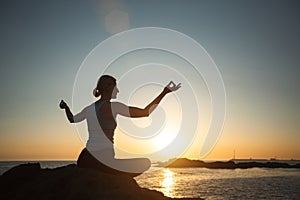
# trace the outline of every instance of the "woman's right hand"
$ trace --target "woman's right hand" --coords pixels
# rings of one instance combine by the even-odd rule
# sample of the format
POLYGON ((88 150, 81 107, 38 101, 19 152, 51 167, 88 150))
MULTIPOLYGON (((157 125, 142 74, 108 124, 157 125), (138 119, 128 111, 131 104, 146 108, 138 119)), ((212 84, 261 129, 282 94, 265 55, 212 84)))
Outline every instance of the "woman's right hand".
POLYGON ((60 108, 62 109, 66 109, 68 106, 62 99, 59 105, 60 108))

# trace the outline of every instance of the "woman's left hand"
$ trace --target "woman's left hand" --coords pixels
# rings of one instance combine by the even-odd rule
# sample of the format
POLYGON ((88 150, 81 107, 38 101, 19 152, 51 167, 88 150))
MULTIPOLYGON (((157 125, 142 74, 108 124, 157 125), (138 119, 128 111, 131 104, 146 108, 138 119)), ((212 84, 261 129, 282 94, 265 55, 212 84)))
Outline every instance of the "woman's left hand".
POLYGON ((169 92, 173 92, 177 90, 181 87, 181 83, 177 84, 177 85, 172 81, 170 81, 168 85, 164 88, 164 92, 169 93, 169 92))

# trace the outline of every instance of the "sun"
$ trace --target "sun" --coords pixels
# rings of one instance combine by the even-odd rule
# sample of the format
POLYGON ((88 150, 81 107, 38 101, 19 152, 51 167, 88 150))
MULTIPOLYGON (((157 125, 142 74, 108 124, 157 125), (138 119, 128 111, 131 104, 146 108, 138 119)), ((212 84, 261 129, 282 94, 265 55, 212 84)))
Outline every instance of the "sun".
POLYGON ((152 141, 151 142, 154 149, 159 150, 164 148, 168 145, 175 139, 176 135, 177 135, 175 130, 172 130, 172 128, 168 128, 170 129, 164 131, 161 133, 152 141))

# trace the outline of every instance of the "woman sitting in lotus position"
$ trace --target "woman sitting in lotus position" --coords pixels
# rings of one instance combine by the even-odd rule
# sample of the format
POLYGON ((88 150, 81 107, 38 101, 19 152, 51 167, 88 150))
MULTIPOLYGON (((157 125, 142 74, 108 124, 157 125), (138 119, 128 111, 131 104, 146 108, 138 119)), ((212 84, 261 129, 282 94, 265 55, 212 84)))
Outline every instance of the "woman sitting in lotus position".
POLYGON ((96 87, 93 92, 94 96, 100 99, 83 109, 80 113, 73 115, 66 103, 62 99, 59 105, 61 109, 64 109, 70 123, 75 123, 80 122, 86 119, 87 121, 89 136, 85 149, 83 149, 77 161, 77 166, 84 168, 96 168, 102 171, 115 174, 123 174, 133 176, 138 175, 149 169, 151 163, 149 159, 145 158, 121 159, 116 159, 113 146, 114 140, 114 132, 117 125, 116 120, 116 116, 119 115, 135 118, 149 116, 165 95, 171 92, 178 90, 180 87, 180 83, 177 85, 171 81, 157 97, 148 105, 144 109, 128 106, 118 102, 111 102, 111 99, 115 99, 119 91, 116 84, 116 79, 113 77, 108 75, 104 75, 99 78, 96 87))

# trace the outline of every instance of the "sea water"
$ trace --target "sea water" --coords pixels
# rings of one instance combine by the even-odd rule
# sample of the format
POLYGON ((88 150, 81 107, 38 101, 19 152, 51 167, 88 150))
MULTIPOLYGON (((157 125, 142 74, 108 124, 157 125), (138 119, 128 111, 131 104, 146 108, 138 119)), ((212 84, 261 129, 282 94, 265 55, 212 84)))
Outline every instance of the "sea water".
POLYGON ((135 178, 140 186, 156 190, 163 192, 166 196, 173 197, 200 197, 206 199, 300 199, 300 169, 272 169, 262 168, 240 169, 217 169, 195 168, 164 168, 147 172, 135 178))
MULTIPOLYGON (((145 173, 134 178, 141 187, 142 187, 163 192, 165 196, 181 198, 179 197, 200 197, 206 199, 296 199, 300 199, 300 169, 284 169, 280 168, 274 169, 262 168, 240 169, 217 169, 195 168, 159 168, 153 166, 145 173)), ((53 168, 76 163, 76 161, 38 161, 42 168, 53 168)), ((28 161, 19 161, 15 162, 0 162, 0 175, 12 167, 24 163, 28 163, 28 161)), ((35 164, 37 161, 30 161, 35 164)))

